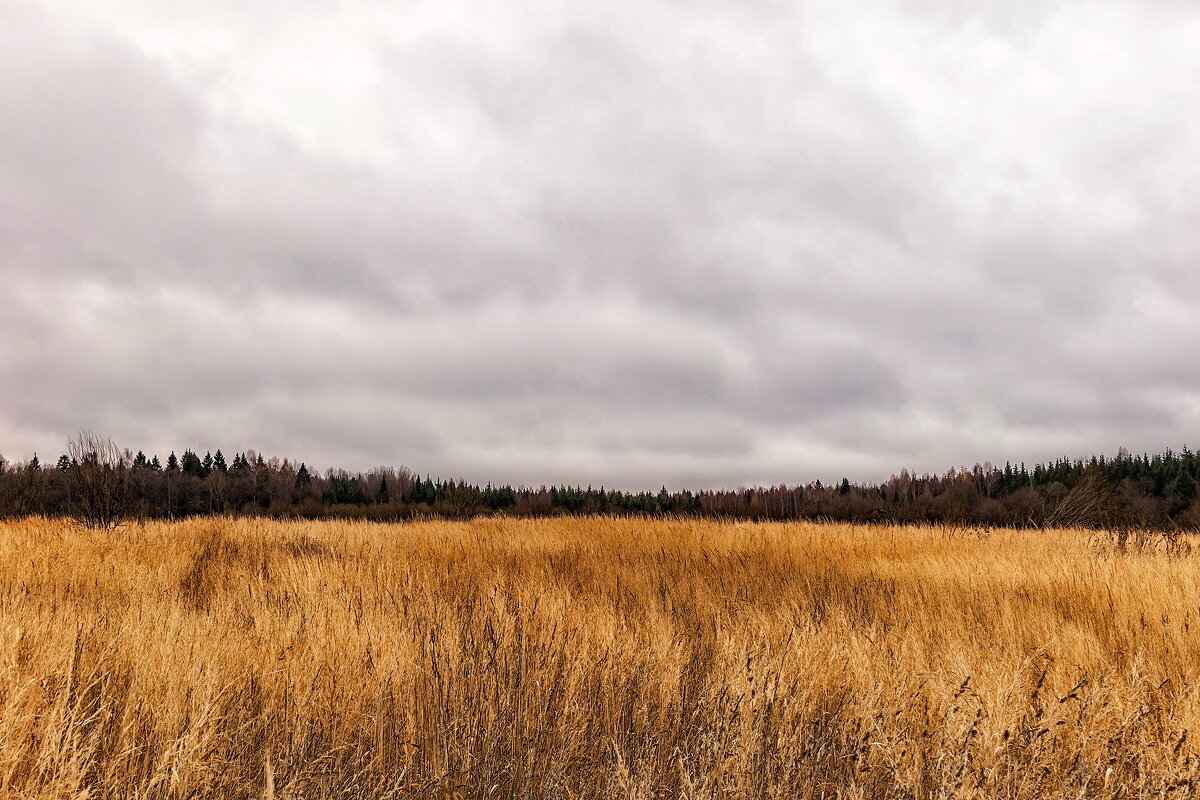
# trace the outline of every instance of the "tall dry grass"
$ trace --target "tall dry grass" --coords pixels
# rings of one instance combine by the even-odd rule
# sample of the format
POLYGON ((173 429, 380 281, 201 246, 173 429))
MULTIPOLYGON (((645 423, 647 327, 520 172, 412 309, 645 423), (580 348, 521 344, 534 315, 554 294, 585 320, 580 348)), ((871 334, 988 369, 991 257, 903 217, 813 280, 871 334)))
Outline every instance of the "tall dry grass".
POLYGON ((42 798, 430 797, 435 798, 707 798, 1179 797, 1196 795, 1200 670, 1200 563, 1177 541, 1113 540, 1081 531, 984 533, 934 529, 593 519, 380 525, 211 519, 90 532, 37 518, 0 524, 0 796, 42 798))

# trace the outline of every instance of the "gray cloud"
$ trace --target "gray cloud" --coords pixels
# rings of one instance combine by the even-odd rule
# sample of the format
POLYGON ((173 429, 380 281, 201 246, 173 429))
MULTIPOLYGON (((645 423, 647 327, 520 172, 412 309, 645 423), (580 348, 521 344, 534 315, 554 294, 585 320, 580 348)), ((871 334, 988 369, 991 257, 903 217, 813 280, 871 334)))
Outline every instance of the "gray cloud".
POLYGON ((0 447, 9 458, 58 451, 70 432, 88 426, 147 450, 254 447, 330 467, 406 463, 424 472, 483 480, 701 486, 880 478, 897 469, 1159 448, 1188 442, 1200 419, 1194 302, 1200 292, 1198 52, 1199 13, 1182 3, 957 4, 615 3, 600 13, 584 5, 415 3, 402 6, 204 4, 177 18, 152 3, 68 0, 53 9, 19 1, 0 10, 0 311, 0 447))

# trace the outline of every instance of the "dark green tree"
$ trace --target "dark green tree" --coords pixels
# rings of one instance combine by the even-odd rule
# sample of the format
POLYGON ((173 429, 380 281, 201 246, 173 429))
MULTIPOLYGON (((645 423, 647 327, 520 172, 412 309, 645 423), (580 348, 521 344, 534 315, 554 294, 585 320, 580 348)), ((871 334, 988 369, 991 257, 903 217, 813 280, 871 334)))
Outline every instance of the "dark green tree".
POLYGON ((1187 508, 1196 497, 1197 493, 1196 480, 1193 474, 1189 469, 1181 468, 1168 488, 1168 494, 1173 503, 1182 508, 1187 508))
POLYGON ((180 459, 180 468, 183 473, 197 477, 204 477, 204 472, 203 463, 197 454, 188 448, 180 459))

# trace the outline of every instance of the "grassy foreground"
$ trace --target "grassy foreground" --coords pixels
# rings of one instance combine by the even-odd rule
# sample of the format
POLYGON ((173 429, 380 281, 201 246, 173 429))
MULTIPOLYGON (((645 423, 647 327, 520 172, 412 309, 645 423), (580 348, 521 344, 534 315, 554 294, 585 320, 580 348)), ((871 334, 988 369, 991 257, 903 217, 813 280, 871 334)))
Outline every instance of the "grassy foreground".
POLYGON ((91 532, 40 519, 0 523, 0 796, 40 798, 677 798, 1185 797, 1197 795, 1200 701, 1200 560, 1184 541, 1115 540, 1083 531, 985 533, 939 529, 595 519, 382 525, 210 519, 91 532))

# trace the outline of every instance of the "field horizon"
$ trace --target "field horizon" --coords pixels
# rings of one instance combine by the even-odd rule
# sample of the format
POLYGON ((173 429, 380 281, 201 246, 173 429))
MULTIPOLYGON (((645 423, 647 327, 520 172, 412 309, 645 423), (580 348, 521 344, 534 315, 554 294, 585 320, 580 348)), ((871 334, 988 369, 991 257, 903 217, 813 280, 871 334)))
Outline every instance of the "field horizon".
POLYGON ((373 797, 504 798, 810 797, 879 798, 1195 796, 1199 763, 1191 735, 1200 719, 1200 642, 1192 632, 1200 583, 1193 536, 938 527, 577 518, 428 521, 393 525, 206 517, 173 523, 133 523, 111 533, 40 518, 0 522, 0 796, 47 798, 373 797))

